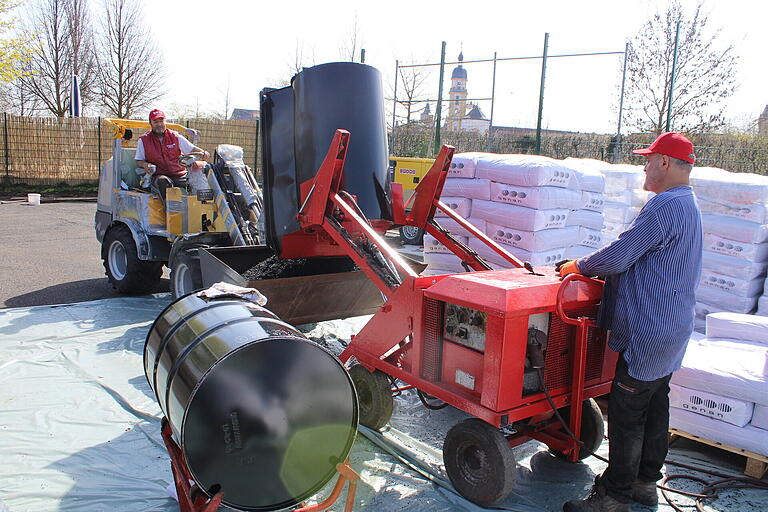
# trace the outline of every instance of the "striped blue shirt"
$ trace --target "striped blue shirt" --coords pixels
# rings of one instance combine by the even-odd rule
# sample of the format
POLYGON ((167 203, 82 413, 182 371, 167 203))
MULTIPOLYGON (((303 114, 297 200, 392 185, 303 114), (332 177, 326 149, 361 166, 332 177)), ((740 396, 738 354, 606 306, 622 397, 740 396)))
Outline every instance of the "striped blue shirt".
POLYGON ((702 253, 702 228, 700 212, 691 188, 687 185, 670 189, 651 198, 631 225, 614 242, 578 261, 578 266, 582 274, 608 276, 601 313, 603 325, 611 330, 609 347, 618 352, 623 352, 631 377, 645 381, 657 380, 679 369, 693 328, 695 297, 695 291, 700 278, 702 253))

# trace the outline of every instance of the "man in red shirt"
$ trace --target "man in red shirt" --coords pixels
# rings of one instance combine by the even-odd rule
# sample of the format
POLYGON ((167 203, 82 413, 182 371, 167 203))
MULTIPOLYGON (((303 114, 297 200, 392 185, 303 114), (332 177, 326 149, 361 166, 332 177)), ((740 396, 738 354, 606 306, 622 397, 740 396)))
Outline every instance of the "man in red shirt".
POLYGON ((182 135, 165 127, 165 113, 158 109, 153 109, 149 115, 149 122, 152 128, 139 138, 135 158, 137 167, 144 169, 146 173, 152 175, 152 188, 165 202, 166 190, 170 186, 186 187, 186 170, 178 161, 179 155, 195 152, 202 152, 205 160, 210 157, 208 152, 192 144, 182 135))

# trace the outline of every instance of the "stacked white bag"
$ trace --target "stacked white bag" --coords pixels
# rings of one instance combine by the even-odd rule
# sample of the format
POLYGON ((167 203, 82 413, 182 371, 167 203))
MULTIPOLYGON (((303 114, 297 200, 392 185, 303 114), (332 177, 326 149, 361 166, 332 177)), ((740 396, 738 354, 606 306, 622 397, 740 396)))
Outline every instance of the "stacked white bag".
POLYGON ((645 175, 642 166, 622 165, 613 165, 602 170, 605 177, 605 187, 606 201, 604 213, 605 223, 603 234, 607 242, 615 240, 619 234, 626 230, 638 215, 643 206, 653 194, 643 190, 645 175))
POLYGON ((604 212, 606 197, 604 193, 606 180, 603 171, 611 167, 611 164, 597 160, 590 159, 566 158, 563 163, 575 170, 575 179, 572 186, 581 193, 581 199, 577 209, 571 211, 568 221, 568 226, 579 226, 579 240, 577 244, 568 248, 566 252, 566 258, 575 259, 583 257, 606 245, 607 241, 603 232, 604 226, 604 212))
MULTIPOLYGON (((476 169, 477 159, 480 153, 454 154, 440 200, 451 208, 481 231, 485 233, 486 227, 484 221, 473 217, 472 213, 474 200, 488 200, 490 196, 490 180, 476 179, 476 169)), ((423 274, 427 275, 465 272, 460 259, 432 236, 424 234, 424 262, 428 265, 423 274)), ((437 210, 434 218, 441 226, 449 231, 463 244, 468 245, 470 233, 466 231, 441 211, 437 210)))
POLYGON ((674 373, 670 386, 670 427, 714 441, 768 456, 768 318, 738 313, 723 312, 709 314, 706 318, 706 338, 692 335, 681 369, 674 373))
MULTIPOLYGON (((477 160, 476 177, 490 182, 490 200, 475 200, 473 215, 486 222, 486 234, 522 261, 528 261, 534 266, 551 265, 565 258, 565 249, 579 242, 579 226, 568 226, 570 212, 580 206, 581 192, 571 188, 574 178, 574 170, 564 165, 562 161, 535 155, 483 154, 477 160)), ((470 240, 470 246, 490 263, 505 267, 511 266, 479 240, 470 240)))
POLYGON ((702 214, 704 234, 704 249, 702 263, 702 277, 697 293, 697 326, 701 326, 707 312, 724 311, 743 313, 754 313, 759 298, 764 292, 766 271, 768 267, 768 177, 745 173, 732 173, 722 169, 702 167, 693 169, 691 180, 702 214))

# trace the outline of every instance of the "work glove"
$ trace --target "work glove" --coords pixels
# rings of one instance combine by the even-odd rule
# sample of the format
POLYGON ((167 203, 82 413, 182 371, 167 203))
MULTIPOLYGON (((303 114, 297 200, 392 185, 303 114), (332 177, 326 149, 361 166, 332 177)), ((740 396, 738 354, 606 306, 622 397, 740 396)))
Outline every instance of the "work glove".
POLYGON ((562 260, 556 263, 555 269, 562 278, 569 274, 579 274, 581 273, 577 265, 577 259, 572 260, 562 260))

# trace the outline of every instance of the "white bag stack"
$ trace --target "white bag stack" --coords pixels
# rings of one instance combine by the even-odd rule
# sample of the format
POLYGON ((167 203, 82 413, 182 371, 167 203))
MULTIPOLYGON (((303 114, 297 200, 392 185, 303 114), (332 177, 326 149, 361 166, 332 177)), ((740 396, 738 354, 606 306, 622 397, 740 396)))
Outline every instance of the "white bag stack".
MULTIPOLYGON (((481 153, 456 153, 452 159, 441 195, 440 200, 481 231, 485 232, 485 222, 472 217, 472 204, 475 199, 489 200, 490 196, 490 181, 486 179, 476 179, 477 160, 481 153)), ((427 267, 423 273, 427 275, 443 274, 458 272, 465 272, 460 259, 430 235, 424 235, 424 259, 427 267)), ((466 245, 470 233, 462 228, 438 208, 435 213, 435 219, 440 226, 446 229, 466 245)))
POLYGON ((697 293, 697 299, 701 304, 728 311, 742 313, 753 313, 764 290, 766 271, 768 267, 768 177, 746 173, 733 173, 717 168, 700 167, 692 171, 691 180, 702 214, 704 233, 704 249, 702 265, 702 277, 697 293))
POLYGON ((602 171, 611 167, 611 164, 597 160, 590 159, 568 158, 563 162, 574 169, 576 175, 572 185, 581 193, 581 200, 577 208, 572 210, 568 222, 568 226, 579 226, 579 237, 577 242, 566 249, 566 259, 574 259, 584 257, 607 244, 603 231, 604 227, 604 209, 606 204, 605 187, 605 177, 602 171))
POLYGON ((647 201, 653 194, 643 190, 645 175, 641 166, 621 165, 612 165, 603 169, 606 186, 606 202, 604 211, 605 225, 603 233, 607 243, 614 240, 629 227, 647 201))
MULTIPOLYGON (((579 210, 585 201, 589 204, 590 212, 600 220, 602 176, 596 176, 590 183, 590 196, 585 196, 577 185, 577 171, 562 161, 534 155, 511 155, 483 154, 477 157, 476 178, 491 180, 489 201, 473 199, 473 216, 486 221, 486 234, 519 259, 535 265, 551 265, 564 258, 567 248, 578 244, 581 239, 580 225, 571 225, 569 218, 571 212, 579 210)), ((470 246, 490 263, 506 268, 512 265, 478 240, 470 240, 470 246)))
POLYGON ((768 455, 768 368, 768 319, 751 315, 720 312, 706 315, 706 338, 691 337, 681 369, 673 374, 670 389, 670 426, 709 440, 768 455))

